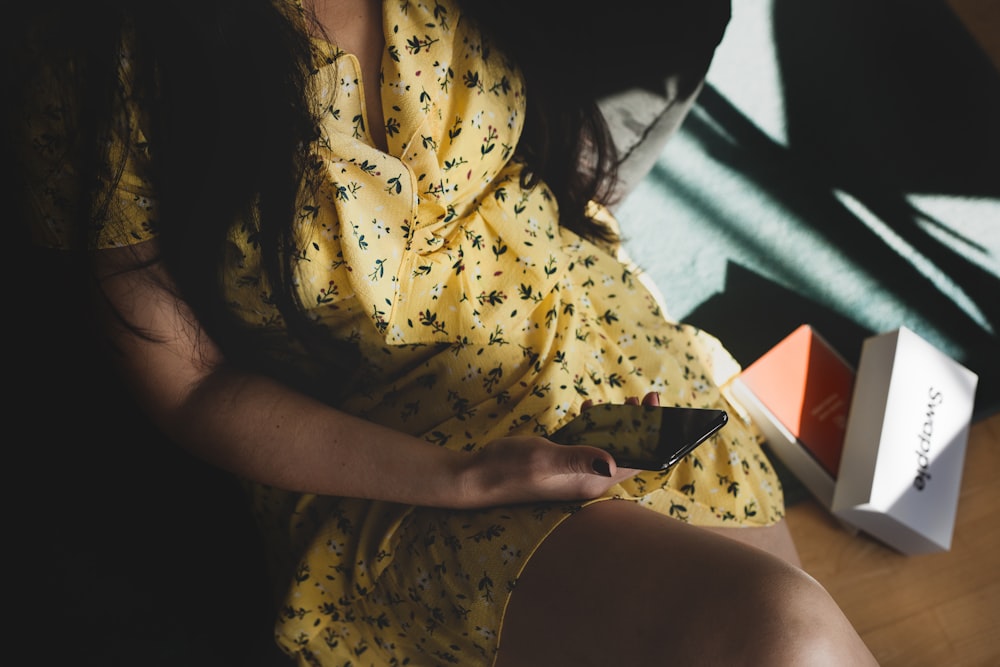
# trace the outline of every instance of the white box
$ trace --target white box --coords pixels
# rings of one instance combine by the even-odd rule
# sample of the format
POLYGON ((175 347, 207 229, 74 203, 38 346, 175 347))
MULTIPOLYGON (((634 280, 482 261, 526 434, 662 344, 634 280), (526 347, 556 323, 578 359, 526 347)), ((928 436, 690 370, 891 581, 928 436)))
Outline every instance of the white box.
POLYGON ((848 530, 864 532, 905 555, 950 550, 978 376, 905 327, 865 339, 856 372, 811 326, 802 325, 745 369, 728 387, 733 398, 757 424, 772 452, 848 530))
POLYGON ((840 466, 831 507, 837 517, 907 555, 950 550, 978 376, 905 327, 864 340, 849 413, 840 466))

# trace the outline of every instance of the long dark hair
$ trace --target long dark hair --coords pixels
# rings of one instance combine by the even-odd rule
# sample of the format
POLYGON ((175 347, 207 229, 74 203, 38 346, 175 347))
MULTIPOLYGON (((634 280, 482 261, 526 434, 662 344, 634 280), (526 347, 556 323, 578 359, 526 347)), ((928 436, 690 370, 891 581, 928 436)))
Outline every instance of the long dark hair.
MULTIPOLYGON (((252 337, 229 313, 219 276, 227 233, 234 220, 244 220, 261 250, 264 270, 275 304, 291 330, 307 347, 321 333, 311 326, 292 286, 293 223, 305 165, 304 147, 315 137, 316 127, 307 93, 312 56, 304 21, 310 20, 291 3, 271 0, 177 0, 168 3, 143 0, 53 1, 38 9, 21 9, 23 22, 21 53, 10 58, 12 99, 29 84, 33 63, 22 58, 32 53, 73 73, 66 92, 75 99, 72 139, 65 151, 80 173, 80 198, 74 207, 81 249, 95 217, 113 217, 106 197, 122 166, 107 162, 103 141, 113 131, 129 138, 128 118, 118 97, 119 50, 126 35, 130 35, 133 92, 150 112, 154 180, 158 201, 157 235, 160 254, 182 297, 231 359, 252 359, 252 337)), ((595 240, 614 240, 614 233, 587 217, 587 202, 607 200, 614 187, 616 154, 596 102, 604 84, 584 85, 592 58, 570 61, 555 39, 538 39, 517 20, 516 4, 471 1, 467 9, 497 37, 497 45, 510 51, 526 73, 529 102, 525 131, 518 149, 528 162, 527 184, 543 179, 560 204, 562 225, 595 240)), ((695 55, 692 78, 700 78, 721 32, 720 28, 706 55, 695 55)), ((668 59, 661 69, 682 66, 668 59)), ((634 83, 620 76, 620 87, 634 83)))
MULTIPOLYGON (((23 139, 19 108, 29 103, 35 76, 49 70, 60 84, 44 111, 62 115, 67 142, 45 147, 73 166, 78 178, 75 198, 63 206, 72 219, 69 258, 86 258, 89 236, 99 220, 114 225, 116 214, 110 194, 123 170, 122 159, 106 154, 109 137, 134 138, 121 82, 126 77, 129 91, 149 113, 149 141, 157 203, 156 229, 159 255, 182 296, 209 333, 237 357, 242 356, 240 325, 230 317, 219 276, 227 232, 235 219, 253 227, 277 307, 293 329, 304 329, 305 321, 291 285, 287 248, 292 247, 292 225, 303 167, 302 146, 316 136, 306 94, 311 58, 310 44, 292 3, 239 0, 148 2, 144 0, 100 0, 84 3, 57 0, 42 7, 21 7, 13 24, 18 32, 4 59, 6 84, 11 96, 6 138, 14 147, 23 139), (130 72, 121 69, 122 46, 129 50, 130 72)), ((26 193, 47 185, 27 182, 20 189, 26 193)), ((19 213, 30 215, 30 207, 23 205, 19 213)))

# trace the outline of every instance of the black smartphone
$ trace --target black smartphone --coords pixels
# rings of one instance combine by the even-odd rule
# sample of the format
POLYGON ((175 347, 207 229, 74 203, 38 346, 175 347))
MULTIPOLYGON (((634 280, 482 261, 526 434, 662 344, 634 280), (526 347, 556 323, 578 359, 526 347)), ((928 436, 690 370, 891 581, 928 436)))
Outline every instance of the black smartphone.
POLYGON ((603 449, 611 453, 619 467, 659 471, 666 471, 725 425, 729 419, 725 410, 696 408, 618 404, 598 404, 587 409, 553 434, 550 439, 557 443, 571 445, 589 445, 603 449))

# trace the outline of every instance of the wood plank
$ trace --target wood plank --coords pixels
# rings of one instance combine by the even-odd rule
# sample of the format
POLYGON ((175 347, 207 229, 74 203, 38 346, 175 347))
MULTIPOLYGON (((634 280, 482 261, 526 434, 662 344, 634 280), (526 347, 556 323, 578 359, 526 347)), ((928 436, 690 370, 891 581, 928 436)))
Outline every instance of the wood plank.
POLYGON ((948 0, 948 4, 968 30, 974 39, 984 50, 995 66, 1000 70, 1000 3, 995 0, 948 0))
POLYGON ((863 534, 852 534, 814 500, 806 500, 788 508, 788 521, 805 569, 823 584, 844 610, 883 667, 933 665, 1000 665, 1000 522, 995 513, 1000 504, 1000 483, 996 482, 1000 464, 1000 413, 974 425, 970 432, 952 547, 948 552, 906 557, 863 534))
MULTIPOLYGON (((994 573, 994 581, 986 586, 967 595, 954 599, 936 609, 935 613, 939 623, 953 648, 953 655, 957 657, 966 656, 995 656, 1000 644, 1000 629, 997 604, 1000 599, 1000 583, 994 573), (983 614, 984 609, 993 613, 983 614)), ((965 664, 974 664, 971 660, 965 664)), ((996 660, 991 664, 999 664, 996 660)))

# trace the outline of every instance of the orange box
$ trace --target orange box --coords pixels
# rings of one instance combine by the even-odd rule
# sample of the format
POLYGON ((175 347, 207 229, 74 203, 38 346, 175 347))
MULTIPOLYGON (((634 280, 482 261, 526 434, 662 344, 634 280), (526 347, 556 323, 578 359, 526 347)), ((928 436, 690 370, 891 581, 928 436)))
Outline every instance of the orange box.
POLYGON ((809 325, 803 324, 745 369, 732 384, 732 396, 745 408, 765 437, 773 452, 825 507, 831 507, 843 449, 855 375, 853 368, 809 325))

